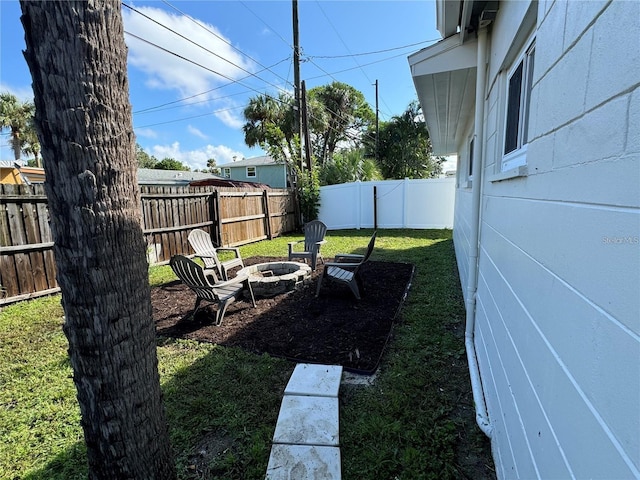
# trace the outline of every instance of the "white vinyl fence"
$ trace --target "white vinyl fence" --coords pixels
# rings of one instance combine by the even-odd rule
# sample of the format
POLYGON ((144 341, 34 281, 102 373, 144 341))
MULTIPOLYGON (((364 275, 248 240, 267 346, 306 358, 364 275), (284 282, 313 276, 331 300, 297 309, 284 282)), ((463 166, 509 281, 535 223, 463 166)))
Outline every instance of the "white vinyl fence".
POLYGON ((348 183, 321 187, 321 202, 319 217, 330 229, 373 228, 387 229, 392 228, 427 229, 453 228, 455 192, 455 178, 439 178, 437 179, 411 180, 407 179, 348 183))

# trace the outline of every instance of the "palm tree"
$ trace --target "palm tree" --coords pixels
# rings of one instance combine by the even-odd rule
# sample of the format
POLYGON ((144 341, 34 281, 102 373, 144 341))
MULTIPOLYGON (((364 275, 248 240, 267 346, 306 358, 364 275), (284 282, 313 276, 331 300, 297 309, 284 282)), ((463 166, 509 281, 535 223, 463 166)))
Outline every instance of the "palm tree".
POLYGON ((247 146, 252 147, 258 145, 268 151, 276 160, 294 164, 299 155, 299 150, 296 146, 298 141, 297 134, 294 130, 293 97, 286 92, 280 92, 277 98, 266 94, 251 98, 248 105, 243 112, 246 122, 243 129, 247 146))
POLYGON ((32 124, 31 122, 34 112, 34 104, 30 102, 20 102, 15 95, 7 92, 0 94, 0 129, 9 128, 11 136, 11 147, 14 153, 14 160, 19 161, 21 157, 21 153, 25 144, 25 138, 32 124))
POLYGON ((309 115, 317 122, 310 125, 314 139, 314 152, 321 166, 331 159, 340 142, 348 141, 352 144, 354 139, 357 147, 359 142, 358 136, 372 123, 375 117, 363 94, 352 86, 341 82, 334 81, 330 84, 313 88, 308 92, 313 106, 309 115), (318 112, 318 106, 323 110, 318 112))
POLYGON ((23 140, 22 151, 25 155, 33 155, 35 162, 35 166, 41 169, 42 165, 40 154, 41 149, 37 135, 33 117, 31 117, 29 121, 28 126, 23 136, 22 135, 23 140))
POLYGON ((35 113, 47 180, 46 187, 57 272, 65 315, 64 331, 69 343, 68 351, 82 419, 90 479, 136 478, 166 480, 176 477, 162 401, 157 360, 155 327, 152 315, 145 242, 140 221, 140 193, 137 185, 135 147, 126 63, 127 53, 119 0, 46 2, 39 0, 20 0, 26 44, 25 58, 31 72, 35 97, 35 113))

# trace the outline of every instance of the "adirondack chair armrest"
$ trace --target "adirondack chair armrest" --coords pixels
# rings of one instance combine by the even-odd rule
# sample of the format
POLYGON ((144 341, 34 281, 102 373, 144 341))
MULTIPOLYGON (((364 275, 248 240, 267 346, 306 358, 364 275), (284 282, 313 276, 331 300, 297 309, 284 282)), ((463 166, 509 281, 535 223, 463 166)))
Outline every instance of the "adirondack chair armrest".
POLYGON ((212 285, 214 288, 218 288, 225 287, 225 286, 248 282, 250 276, 246 275, 239 275, 241 276, 237 276, 232 279, 225 281, 220 282, 215 284, 216 285, 212 285))
POLYGON ((361 261, 364 259, 364 255, 358 254, 336 254, 334 258, 335 262, 337 263, 345 261, 349 262, 350 261, 361 261))
POLYGON ((288 253, 290 254, 294 253, 294 249, 295 245, 299 244, 304 242, 304 240, 300 240, 298 241, 294 241, 288 242, 288 253))
POLYGON ((203 252, 196 253, 195 256, 202 258, 217 258, 215 251, 201 251, 203 252))
POLYGON ((316 244, 319 248, 322 245, 327 243, 327 240, 322 240, 317 242, 316 243, 316 244))
POLYGON ((346 270, 353 269, 360 266, 361 265, 360 261, 359 263, 350 263, 332 262, 328 262, 330 263, 325 263, 324 268, 325 266, 325 270, 329 267, 336 267, 341 268, 346 270))

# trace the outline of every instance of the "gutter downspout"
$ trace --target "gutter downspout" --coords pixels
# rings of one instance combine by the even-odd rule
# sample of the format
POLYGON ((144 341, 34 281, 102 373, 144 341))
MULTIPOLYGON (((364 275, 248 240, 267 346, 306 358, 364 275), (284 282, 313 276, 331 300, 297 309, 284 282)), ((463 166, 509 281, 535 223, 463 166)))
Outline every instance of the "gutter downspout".
POLYGON ((476 422, 487 437, 491 438, 493 429, 488 415, 475 347, 474 337, 475 333, 476 298, 478 281, 478 268, 481 195, 482 177, 484 165, 483 144, 484 101, 486 84, 487 43, 487 32, 485 27, 478 31, 477 58, 477 69, 475 102, 474 153, 473 157, 475 161, 472 184, 472 203, 471 232, 468 276, 466 298, 466 318, 465 343, 476 414, 476 422))

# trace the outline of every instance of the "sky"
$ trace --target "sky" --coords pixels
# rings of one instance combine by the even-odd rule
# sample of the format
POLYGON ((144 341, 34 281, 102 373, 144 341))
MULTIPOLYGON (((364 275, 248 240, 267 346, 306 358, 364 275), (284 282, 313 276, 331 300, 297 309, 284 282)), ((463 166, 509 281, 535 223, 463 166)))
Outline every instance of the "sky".
MULTIPOLYGON (((243 131, 243 110, 250 98, 262 94, 277 95, 280 90, 293 91, 293 34, 291 1, 201 0, 197 1, 161 0, 152 1, 124 0, 122 10, 128 54, 128 77, 136 140, 146 152, 160 160, 169 156, 195 169, 205 168, 208 159, 214 158, 218 165, 265 154, 261 149, 246 147, 243 131)), ((378 106, 380 119, 384 121, 401 114, 416 97, 407 56, 436 42, 441 37, 435 28, 435 2, 424 0, 402 1, 372 0, 346 1, 298 0, 301 81, 305 81, 307 90, 336 81, 347 83, 362 92, 372 109, 376 108, 375 82, 378 81, 378 106)), ((25 47, 18 0, 0 0, 0 92, 10 92, 22 100, 33 100, 30 74, 22 53, 25 47)), ((6 129, 0 136, 0 160, 13 160, 6 129)))

